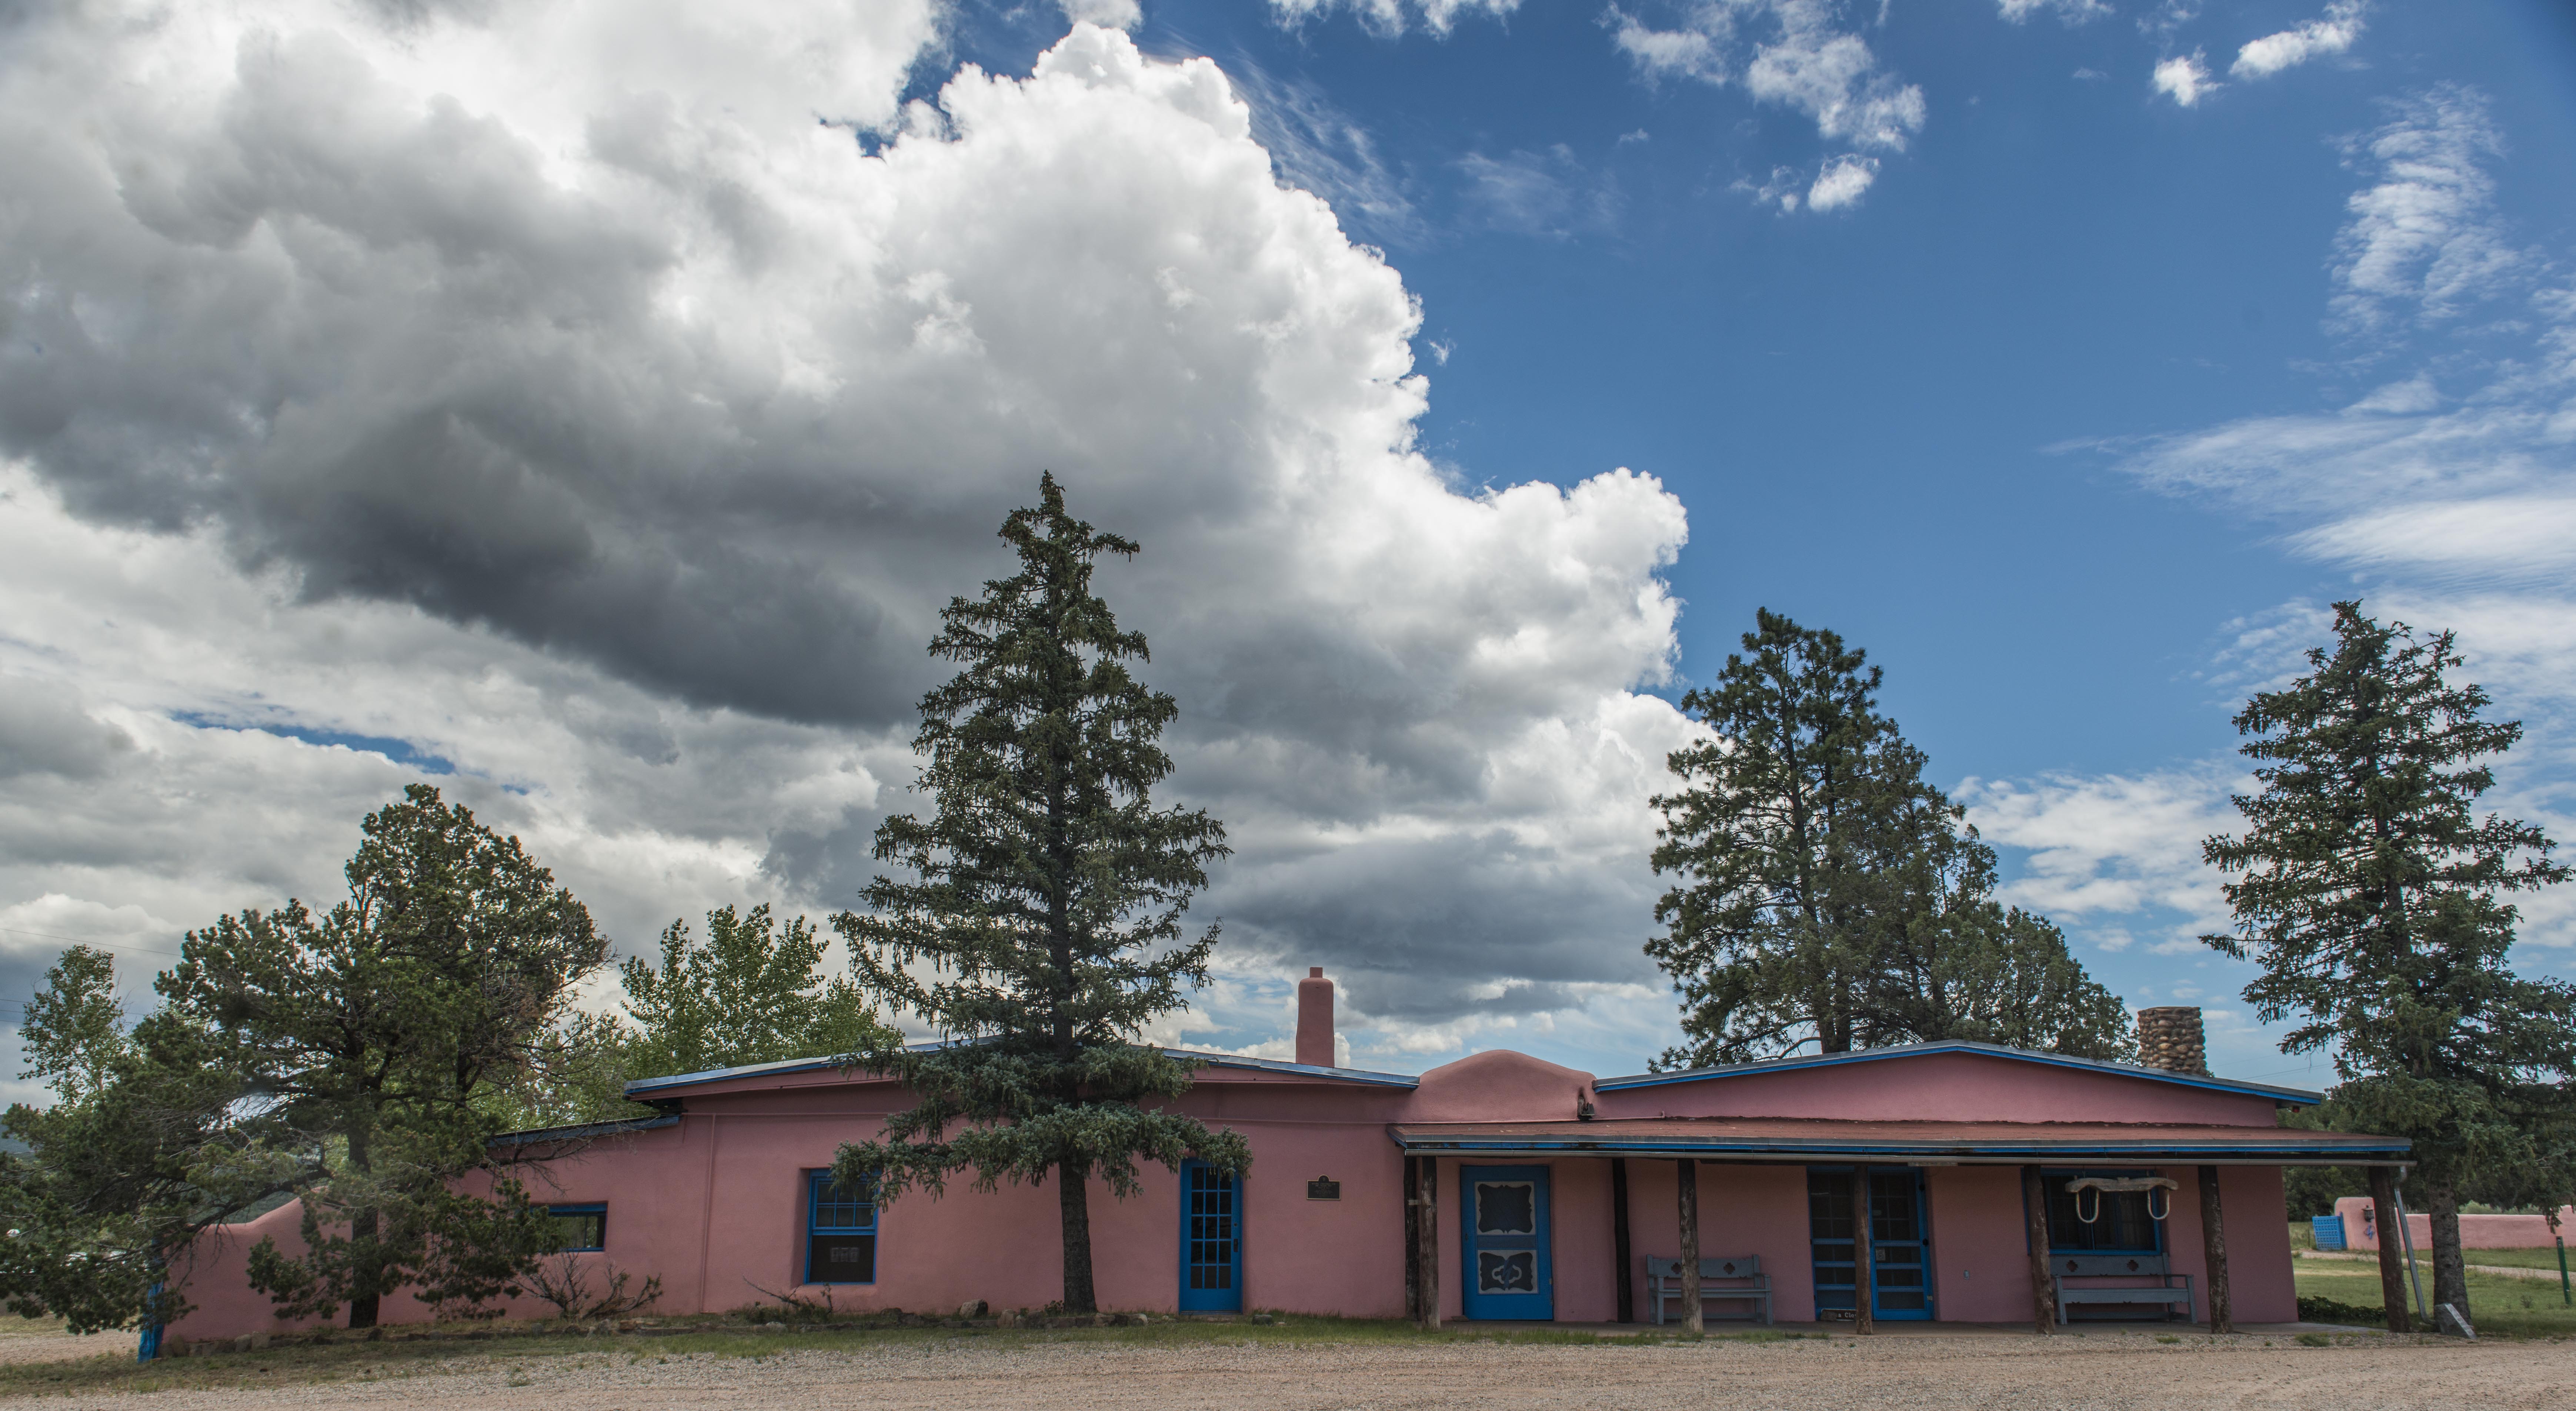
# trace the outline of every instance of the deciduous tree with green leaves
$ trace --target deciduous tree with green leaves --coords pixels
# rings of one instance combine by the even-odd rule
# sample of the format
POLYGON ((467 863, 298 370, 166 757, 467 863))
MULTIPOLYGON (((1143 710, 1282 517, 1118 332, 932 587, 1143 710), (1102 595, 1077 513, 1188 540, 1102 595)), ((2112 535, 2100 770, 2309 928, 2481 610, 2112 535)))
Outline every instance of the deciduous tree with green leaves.
POLYGON ((949 605, 931 652, 964 667, 923 699, 915 750, 927 760, 918 788, 936 798, 932 816, 894 815, 877 830, 874 856, 903 870, 868 885, 865 911, 833 918, 851 947, 861 987, 891 1010, 925 1017, 947 1043, 916 1052, 891 1038, 852 1051, 851 1064, 901 1080, 917 1104, 888 1118, 879 1139, 844 1145, 833 1168, 838 1179, 892 1199, 917 1185, 937 1194, 951 1175, 971 1170, 975 1189, 1055 1180, 1063 1229, 1063 1306, 1078 1313, 1096 1308, 1087 1188, 1097 1178, 1119 1199, 1139 1190, 1139 1159, 1174 1168, 1192 1155, 1234 1172, 1250 1161, 1245 1140, 1167 1108, 1190 1085, 1190 1064, 1141 1039, 1153 1019, 1186 1006, 1185 989, 1205 985, 1216 926, 1185 939, 1180 921, 1209 864, 1227 854, 1221 824, 1200 810, 1154 808, 1150 792, 1173 768, 1159 738, 1178 713, 1173 699, 1136 681, 1127 664, 1148 659, 1144 637, 1121 629, 1090 583, 1100 555, 1134 556, 1138 545, 1073 518, 1051 473, 1041 479, 1039 506, 1013 511, 1000 532, 1019 557, 1019 571, 949 605))
POLYGON ((721 1067, 799 1058, 835 1056, 899 1043, 899 1035, 878 1020, 865 996, 849 978, 820 972, 829 938, 800 916, 779 927, 765 903, 743 914, 730 905, 709 913, 704 941, 693 937, 685 921, 674 921, 661 936, 659 969, 642 956, 628 959, 621 969, 627 1008, 635 1026, 626 1053, 628 1072, 636 1077, 690 1073, 721 1067))
POLYGON ((2507 896, 2566 880, 2568 868, 2551 860, 2552 841, 2536 826, 2475 809, 2495 781, 2491 763, 2520 739, 2520 724, 2485 720, 2486 692, 2450 679, 2462 664, 2452 632, 2425 635, 2366 617, 2357 601, 2334 605, 2334 644, 2308 652, 2309 673, 2280 690, 2256 693, 2235 719, 2261 791, 2236 797, 2247 831, 2205 840, 2205 858, 2225 874, 2236 932, 2202 937, 2213 948, 2262 967, 2244 993, 2264 1022, 2294 1021, 2284 1052, 2333 1051, 2340 1082, 2330 1096, 2337 1126, 2410 1137, 2431 1222, 2437 1300, 2470 1313, 2458 1216, 2463 1190, 2551 1162, 2570 1118, 2569 1077, 2576 1072, 2576 986, 2517 973, 2509 962, 2519 915, 2507 896))

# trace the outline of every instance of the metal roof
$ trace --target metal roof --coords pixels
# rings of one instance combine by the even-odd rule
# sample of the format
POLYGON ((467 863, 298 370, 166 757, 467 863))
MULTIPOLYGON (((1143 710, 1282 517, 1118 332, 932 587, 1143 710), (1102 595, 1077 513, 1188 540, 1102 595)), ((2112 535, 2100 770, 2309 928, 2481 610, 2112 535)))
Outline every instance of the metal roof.
POLYGON ((1743 1161, 1921 1160, 1937 1164, 2014 1164, 2039 1161, 2184 1161, 2213 1164, 2399 1164, 2412 1148, 2406 1139, 2374 1135, 2246 1126, 2103 1123, 1921 1122, 1777 1118, 1664 1118, 1582 1121, 1390 1124, 1389 1135, 1407 1153, 1489 1156, 1636 1155, 1743 1161))
MULTIPOLYGON (((1212 1067, 1245 1069, 1409 1089, 1418 1086, 1419 1077, 1179 1049, 1164 1049, 1166 1056, 1193 1061, 1212 1067)), ((837 1055, 713 1069, 692 1073, 633 1080, 625 1084, 624 1093, 631 1098, 748 1077, 819 1071, 842 1067, 837 1055)), ((948 1046, 940 1042, 906 1046, 909 1052, 930 1052, 948 1046)))
POLYGON ((2323 1101, 2322 1093, 2157 1068, 1965 1040, 1937 1042, 1772 1059, 1749 1063, 1598 1079, 1593 1086, 1599 1092, 1939 1054, 1965 1054, 2081 1070, 2272 1099, 2279 1104, 2313 1105, 2323 1101))

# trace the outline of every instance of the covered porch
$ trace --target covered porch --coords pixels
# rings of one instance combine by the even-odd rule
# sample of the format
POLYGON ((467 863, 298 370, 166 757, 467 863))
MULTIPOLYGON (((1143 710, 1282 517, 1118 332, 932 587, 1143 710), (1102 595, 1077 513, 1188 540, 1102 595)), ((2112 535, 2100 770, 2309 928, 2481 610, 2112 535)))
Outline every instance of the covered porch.
POLYGON ((1921 1324, 2016 1325, 2041 1332, 2102 1315, 2178 1318, 2228 1332, 2242 1309, 2251 1323, 2278 1325, 2296 1320, 2281 1167, 2360 1164, 2383 1177, 2406 1160, 2407 1143, 2394 1138, 2244 1125, 1667 1117, 1568 1121, 1395 1123, 1387 1131, 1404 1156, 1407 1313, 1431 1327, 1448 1318, 1675 1324, 1693 1332, 1725 1317, 1844 1327, 1859 1332, 1921 1324), (1866 1206, 1871 1238, 1858 1238, 1855 1213, 1866 1206))

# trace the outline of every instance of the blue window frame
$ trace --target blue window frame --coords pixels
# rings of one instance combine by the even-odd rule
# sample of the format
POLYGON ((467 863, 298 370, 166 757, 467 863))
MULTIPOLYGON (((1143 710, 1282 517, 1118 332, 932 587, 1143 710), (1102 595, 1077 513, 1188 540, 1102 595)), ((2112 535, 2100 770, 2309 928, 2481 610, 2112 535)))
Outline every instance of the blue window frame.
POLYGON ((1203 1161, 1186 1160, 1181 1171, 1180 1283, 1178 1305, 1185 1312, 1242 1312, 1243 1258, 1243 1195, 1240 1177, 1223 1173, 1203 1161))
POLYGON ((553 1252, 597 1252, 605 1249, 605 1226, 607 1207, 604 1202, 549 1205, 548 1212, 554 1228, 553 1252))
POLYGON ((872 1185, 849 1186, 838 1183, 827 1169, 806 1172, 808 1218, 804 1278, 806 1284, 866 1284, 875 1282, 878 1210, 872 1185))
POLYGON ((2042 1187, 2047 1203, 2051 1251, 2114 1254, 2155 1254, 2165 1252, 2164 1223, 2152 1217, 2151 1209, 2169 1209, 2171 1192, 2155 1192, 2152 1208, 2149 1192, 2085 1192, 2081 1200, 2066 1188, 2069 1181, 2083 1177, 2130 1178, 2154 1176, 2151 1170, 2053 1169, 2042 1172, 2042 1187))

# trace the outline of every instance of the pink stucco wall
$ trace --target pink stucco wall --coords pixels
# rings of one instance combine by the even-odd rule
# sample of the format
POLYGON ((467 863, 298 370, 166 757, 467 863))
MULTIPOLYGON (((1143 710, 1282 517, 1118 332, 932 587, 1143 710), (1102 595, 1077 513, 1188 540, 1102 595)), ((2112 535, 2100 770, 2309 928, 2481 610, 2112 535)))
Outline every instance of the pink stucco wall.
MULTIPOLYGON (((900 1089, 826 1072, 750 1076, 690 1090, 678 1124, 609 1138, 531 1175, 540 1200, 608 1203, 607 1251, 583 1259, 664 1280, 660 1313, 691 1314, 761 1302, 764 1290, 831 1298, 840 1309, 944 1312, 975 1298, 999 1307, 1041 1307, 1061 1295, 1057 1197, 1052 1187, 911 1193, 880 1214, 876 1284, 802 1287, 803 1171, 828 1166, 841 1143, 874 1135, 884 1115, 907 1104, 900 1089)), ((1571 1119, 1591 1076, 1517 1053, 1488 1052, 1430 1071, 1414 1089, 1271 1071, 1206 1068, 1179 1107, 1245 1135, 1255 1155, 1245 1193, 1244 1306, 1370 1317, 1400 1317, 1404 1296, 1402 1160, 1388 1123, 1571 1119), (1308 1200, 1308 1180, 1338 1180, 1339 1201, 1308 1200)), ((1966 1055, 1937 1055, 1597 1094, 1601 1116, 1724 1115, 1922 1119, 2219 1122, 2271 1126, 2271 1103, 2146 1080, 1966 1055)), ((1555 1317, 1600 1323, 1615 1317, 1617 1281, 1626 1277, 1644 1316, 1643 1259, 1678 1254, 1676 1164, 1664 1159, 1629 1160, 1633 1255, 1626 1270, 1614 1268, 1609 1163, 1603 1159, 1497 1160, 1551 1168, 1555 1317)), ((2016 1169, 1961 1166, 1926 1171, 1936 1309, 1944 1320, 2026 1320, 2030 1301, 2016 1169)), ((1813 1317, 1804 1168, 1794 1163, 1697 1164, 1704 1254, 1761 1256, 1782 1321, 1813 1317)), ((1120 1201, 1096 1180, 1091 1189, 1096 1294, 1107 1309, 1171 1311, 1177 1307, 1180 1214, 1175 1174, 1147 1166, 1137 1195, 1120 1201)), ((2257 1323, 2294 1317, 2280 1179, 2274 1168, 2238 1167, 2224 1171, 2238 1319, 2257 1323)), ((265 1233, 293 1247, 298 1213, 290 1206, 199 1250, 187 1291, 203 1307, 171 1330, 192 1340, 282 1326, 240 1280, 245 1251, 265 1233)), ((1450 1318, 1461 1309, 1456 1159, 1440 1161, 1441 1299, 1450 1318)), ((2177 1269, 2201 1272, 2194 1172, 2176 1168, 2184 1189, 2168 1233, 2177 1269)), ((417 1321, 428 1311, 402 1297, 384 1306, 386 1321, 417 1321)), ((548 1316, 551 1307, 520 1299, 512 1316, 548 1316)))
MULTIPOLYGON (((2465 1214, 2460 1217, 2463 1247, 2471 1249, 2550 1248, 2556 1239, 2576 1235, 2576 1206, 2561 1207, 2554 1231, 2547 1215, 2465 1214)), ((2368 1197, 2350 1196, 2337 1199, 2334 1212, 2343 1218, 2346 1243, 2350 1249, 2375 1251, 2379 1244, 2374 1208, 2368 1197)), ((2408 1232, 2420 1256, 2430 1249, 2430 1216, 2421 1212, 2408 1213, 2408 1232)))
POLYGON ((1616 1089, 1598 1095, 1602 1118, 1726 1116, 1840 1119, 1844 1120, 2197 1123, 2273 1127, 2275 1107, 2271 1099, 2199 1088, 2177 1083, 1972 1054, 1937 1053, 1616 1089))

